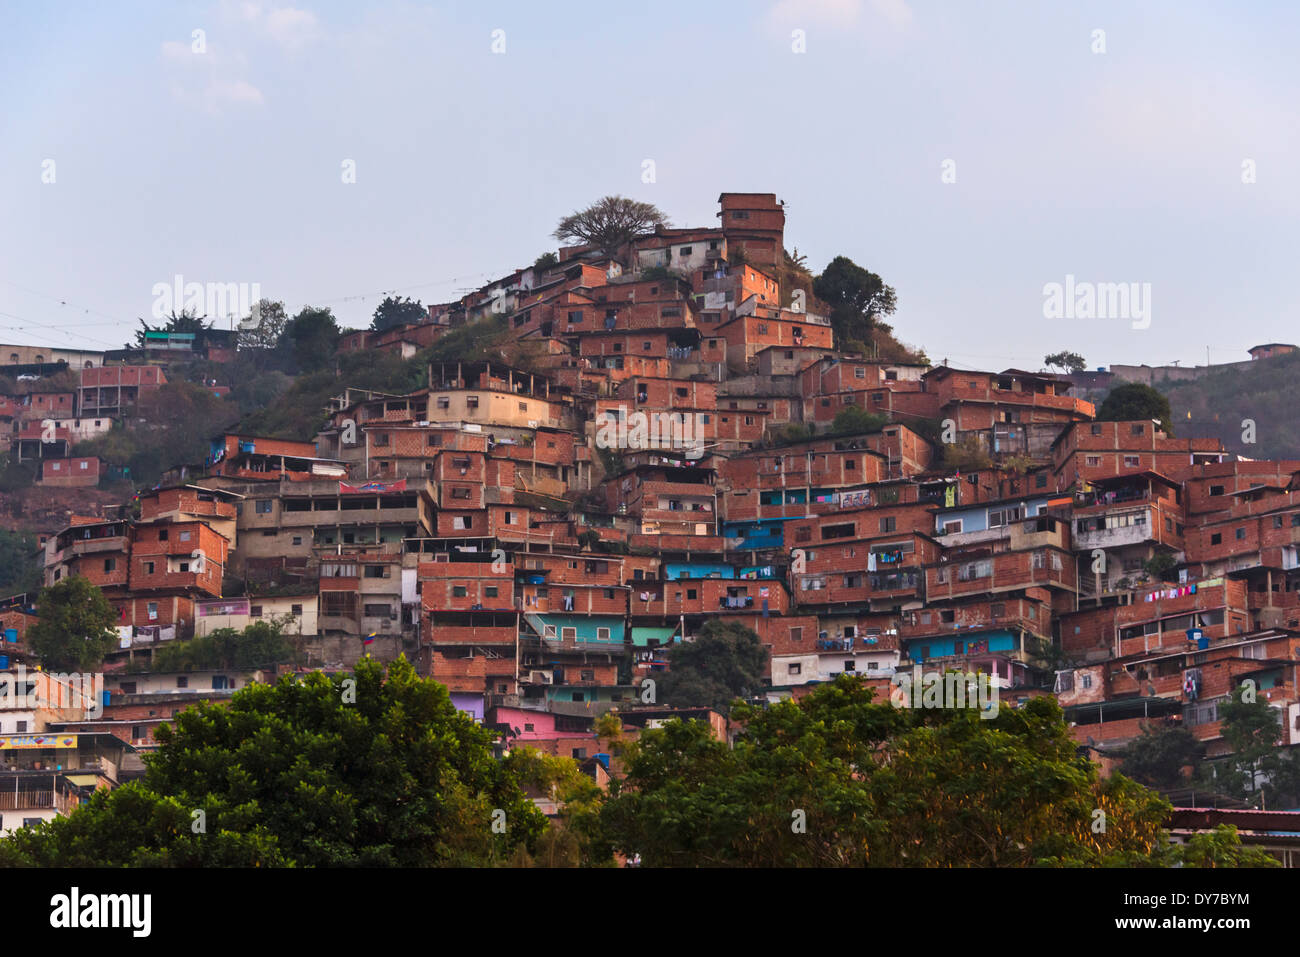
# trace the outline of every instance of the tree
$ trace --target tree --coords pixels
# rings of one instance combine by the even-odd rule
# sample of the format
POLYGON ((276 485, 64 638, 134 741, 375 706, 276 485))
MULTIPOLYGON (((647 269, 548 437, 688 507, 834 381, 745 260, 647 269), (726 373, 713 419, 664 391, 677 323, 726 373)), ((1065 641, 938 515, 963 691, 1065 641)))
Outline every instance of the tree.
POLYGON ((1280 803, 1291 804, 1300 794, 1300 764, 1291 750, 1279 748, 1283 733, 1281 712, 1260 696, 1253 682, 1244 682, 1230 692, 1228 699, 1218 705, 1222 738, 1231 750, 1230 757, 1216 765, 1215 782, 1224 792, 1264 807, 1278 807, 1280 803))
POLYGON ((1170 404, 1167 398, 1153 387, 1140 383, 1123 383, 1109 392, 1097 412, 1097 421, 1157 420, 1165 434, 1173 435, 1170 404))
MULTIPOLYGON (((1183 862, 1179 850, 1170 848, 1163 824, 1172 808, 1161 797, 1119 774, 1103 780, 1096 766, 1079 757, 1058 703, 1040 696, 983 720, 976 709, 904 709, 877 702, 859 678, 843 675, 801 699, 764 707, 738 706, 731 715, 742 725, 733 747, 715 739, 703 722, 671 721, 622 748, 624 774, 614 776, 599 818, 601 837, 622 854, 639 854, 648 866, 897 866, 1168 865, 1183 862), (1098 811, 1104 812, 1105 828, 1097 828, 1098 811)), ((1212 854, 1220 862, 1241 851, 1239 843, 1212 854)))
POLYGON ((286 326, 282 341, 300 371, 309 373, 328 368, 334 360, 341 331, 330 309, 306 306, 286 326))
POLYGON ((561 219, 553 235, 560 241, 594 246, 607 256, 614 257, 622 245, 637 236, 653 230, 656 226, 669 226, 668 218, 653 205, 620 196, 606 196, 586 208, 561 219))
POLYGON ((386 296, 373 313, 371 331, 381 332, 396 327, 428 321, 428 312, 420 302, 412 300, 408 297, 402 298, 386 296))
POLYGON ((0 597, 20 593, 33 593, 40 589, 42 564, 36 538, 32 534, 0 528, 0 597))
POLYGON ((733 700, 755 694, 762 688, 768 655, 757 634, 743 625, 714 619, 708 622, 700 629, 695 641, 674 645, 668 653, 669 670, 660 681, 661 700, 675 707, 710 707, 725 711, 733 700))
POLYGON ((829 434, 855 434, 873 432, 878 432, 888 421, 888 417, 870 413, 858 406, 846 406, 835 415, 829 434))
POLYGON ((43 589, 37 601, 38 620, 27 629, 26 640, 47 671, 94 671, 116 643, 117 637, 114 627, 119 615, 100 589, 83 576, 73 575, 43 589))
POLYGON ((943 467, 948 470, 972 471, 992 467, 992 460, 987 451, 974 435, 964 435, 956 442, 942 444, 942 457, 943 467))
POLYGON ((242 319, 238 326, 238 334, 237 341, 239 350, 254 350, 269 352, 277 347, 288 323, 288 318, 283 302, 263 298, 259 302, 254 313, 242 319))
POLYGON ((1190 730, 1180 725, 1173 725, 1159 728, 1147 725, 1142 728, 1142 733, 1124 748, 1118 771, 1145 786, 1161 789, 1172 789, 1186 784, 1183 768, 1197 765, 1203 753, 1203 747, 1190 730))
POLYGON ((493 758, 494 733, 455 708, 444 685, 419 677, 403 657, 385 667, 367 656, 352 674, 283 676, 276 685, 248 685, 224 705, 201 704, 177 714, 173 725, 159 727, 159 747, 141 780, 96 795, 66 817, 15 834, 0 844, 0 861, 36 866, 392 866, 485 865, 505 862, 517 847, 534 847, 546 820, 523 794, 516 769, 493 758), (204 831, 194 833, 192 810, 204 811, 204 831))
POLYGON ((532 268, 538 272, 545 271, 559 264, 558 256, 552 252, 547 252, 540 255, 535 261, 532 268))
POLYGON ((813 294, 831 308, 831 322, 836 341, 856 340, 869 341, 882 316, 891 315, 895 312, 897 300, 895 290, 884 283, 880 277, 843 256, 836 256, 814 281, 813 294))
POLYGON ((166 672, 225 669, 246 671, 292 661, 295 657, 293 645, 283 633, 280 622, 257 621, 245 627, 242 631, 231 628, 216 629, 207 635, 180 642, 172 643, 157 650, 150 666, 152 670, 166 672))
POLYGON ((1085 359, 1080 354, 1067 351, 1062 351, 1045 356, 1044 363, 1049 367, 1059 368, 1070 373, 1078 373, 1083 371, 1086 367, 1085 359))

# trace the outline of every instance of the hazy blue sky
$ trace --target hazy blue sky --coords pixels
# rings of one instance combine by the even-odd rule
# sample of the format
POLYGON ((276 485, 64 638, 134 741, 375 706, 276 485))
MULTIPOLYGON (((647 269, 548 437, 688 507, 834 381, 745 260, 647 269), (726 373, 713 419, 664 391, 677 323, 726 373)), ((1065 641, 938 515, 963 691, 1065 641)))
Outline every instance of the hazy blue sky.
POLYGON ((899 293, 898 336, 967 368, 1041 367, 1044 353, 1070 347, 1094 365, 1127 362, 1232 361, 1257 342, 1296 341, 1300 136, 1296 6, 1270 3, 985 3, 906 0, 386 3, 0 3, 0 341, 118 348, 151 309, 155 282, 253 282, 294 311, 306 303, 331 305, 343 325, 364 326, 384 289, 440 302, 556 248, 549 235, 560 216, 608 192, 655 202, 678 225, 715 225, 716 197, 723 190, 776 192, 787 204, 787 247, 798 247, 816 270, 840 253, 881 274, 899 293), (1078 281, 1151 283, 1150 328, 1119 319, 1044 319, 1044 284, 1078 281), (656 162, 656 183, 642 183, 643 160, 656 162), (1254 160, 1258 182, 1242 183, 1245 159, 1254 160), (355 161, 356 183, 342 183, 343 161, 355 161), (793 52, 792 30, 804 30, 806 53, 793 52), (493 30, 504 30, 505 53, 492 53, 493 30), (192 52, 193 30, 204 30, 205 53, 192 52), (947 159, 955 162, 956 183, 940 181, 947 159))

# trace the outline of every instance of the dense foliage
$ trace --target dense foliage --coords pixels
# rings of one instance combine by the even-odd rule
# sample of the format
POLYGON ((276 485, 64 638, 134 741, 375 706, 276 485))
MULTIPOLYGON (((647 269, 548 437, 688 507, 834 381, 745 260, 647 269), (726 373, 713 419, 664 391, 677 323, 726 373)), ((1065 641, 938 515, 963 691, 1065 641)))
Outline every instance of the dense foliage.
POLYGON ((118 619, 117 612, 100 589, 83 576, 73 575, 43 589, 38 597, 38 620, 27 628, 26 641, 46 670, 88 672, 97 669, 116 642, 117 636, 114 627, 118 619))
POLYGON ((547 822, 521 790, 515 765, 493 757, 493 733, 455 709, 445 686, 420 678, 403 658, 385 668, 367 657, 352 675, 284 677, 275 685, 251 685, 237 692, 228 705, 203 705, 178 713, 174 726, 159 728, 160 750, 149 759, 145 778, 95 795, 67 817, 17 832, 0 843, 0 864, 46 866, 399 866, 488 865, 506 861, 515 849, 534 847, 547 822))

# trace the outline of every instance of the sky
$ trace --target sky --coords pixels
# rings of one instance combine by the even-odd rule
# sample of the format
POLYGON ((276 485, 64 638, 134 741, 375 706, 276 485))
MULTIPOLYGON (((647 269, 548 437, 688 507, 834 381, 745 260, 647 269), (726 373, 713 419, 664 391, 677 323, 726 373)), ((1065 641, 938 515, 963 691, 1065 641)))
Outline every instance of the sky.
POLYGON ((91 349, 120 348, 159 302, 158 283, 240 283, 288 307, 330 306, 344 327, 363 328, 384 293, 447 302, 558 247, 551 235, 559 218, 608 193, 655 203, 677 226, 715 226, 720 191, 773 192, 787 204, 786 242, 817 271, 840 254, 877 273, 897 291, 896 336, 959 368, 1042 368, 1045 354, 1068 348, 1089 364, 1239 362, 1256 343, 1297 341, 1300 174, 1300 73, 1294 52, 1300 6, 1262 2, 923 2, 919 0, 751 0, 696 2, 314 2, 0 3, 0 342, 91 349), (1068 279, 1076 290, 1089 283, 1134 283, 1146 315, 1090 316, 1083 308, 1052 312, 1047 289, 1068 279))

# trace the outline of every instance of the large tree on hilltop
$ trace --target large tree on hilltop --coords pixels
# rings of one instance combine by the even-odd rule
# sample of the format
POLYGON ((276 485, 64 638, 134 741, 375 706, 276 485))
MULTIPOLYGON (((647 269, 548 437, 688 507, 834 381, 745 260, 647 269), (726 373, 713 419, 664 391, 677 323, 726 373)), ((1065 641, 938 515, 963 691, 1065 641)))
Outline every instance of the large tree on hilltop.
POLYGON ((831 321, 837 345, 853 339, 865 343, 870 341, 872 331, 881 324, 880 318, 895 313, 897 302, 895 290, 886 284, 880 277, 843 256, 836 256, 814 281, 814 295, 831 307, 831 321))
POLYGON ((561 241, 595 246, 608 256, 614 256, 620 246, 636 236, 651 231, 657 226, 669 226, 668 218, 653 205, 619 196, 606 196, 589 206, 561 219, 553 235, 561 241))

